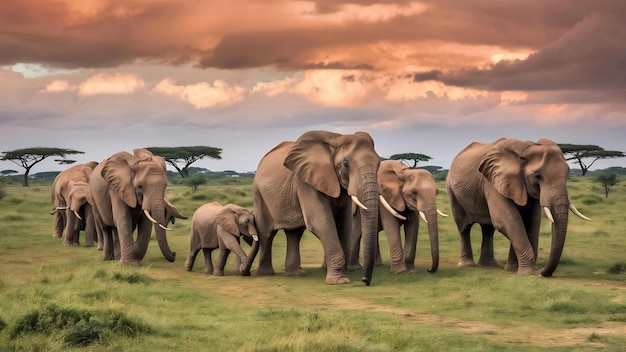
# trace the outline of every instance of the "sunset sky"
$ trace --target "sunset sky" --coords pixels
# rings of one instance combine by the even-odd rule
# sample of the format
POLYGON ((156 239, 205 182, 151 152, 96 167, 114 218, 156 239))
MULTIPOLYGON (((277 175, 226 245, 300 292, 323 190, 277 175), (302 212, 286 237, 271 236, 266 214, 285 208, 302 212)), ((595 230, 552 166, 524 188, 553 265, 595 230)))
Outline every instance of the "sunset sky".
MULTIPOLYGON (((322 129, 341 133, 370 132, 382 157, 405 152, 425 153, 434 159, 425 164, 448 168, 453 156, 472 141, 490 142, 502 136, 533 141, 546 137, 558 143, 597 144, 608 150, 626 150, 626 0, 453 0, 400 1, 174 0, 3 0, 0 9, 0 152, 36 146, 69 148, 86 152, 70 158, 79 162, 100 161, 116 152, 140 147, 202 145, 223 148, 222 160, 202 160, 193 165, 214 170, 253 171, 263 154, 283 140, 295 140, 305 131, 322 129)), ((33 168, 32 173, 66 168, 49 160, 33 168)), ((626 166, 626 157, 597 163, 592 167, 626 166)), ((0 162, 0 169, 24 170, 8 161, 0 162)))

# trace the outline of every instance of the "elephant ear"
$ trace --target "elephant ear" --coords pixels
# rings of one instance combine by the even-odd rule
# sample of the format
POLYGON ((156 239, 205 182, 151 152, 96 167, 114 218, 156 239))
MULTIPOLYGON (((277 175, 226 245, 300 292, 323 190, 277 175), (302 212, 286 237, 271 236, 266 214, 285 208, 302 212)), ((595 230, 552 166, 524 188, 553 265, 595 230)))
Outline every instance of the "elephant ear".
POLYGON ((228 232, 236 236, 240 236, 239 227, 237 221, 237 214, 231 207, 225 206, 217 215, 217 224, 223 228, 228 232))
POLYGON ((106 160, 101 173, 102 177, 104 178, 111 189, 116 192, 120 199, 131 208, 135 208, 137 205, 137 199, 132 181, 132 169, 125 159, 113 156, 106 160))
POLYGON ((378 181, 381 187, 384 197, 392 207, 398 211, 405 211, 405 204, 401 192, 401 181, 400 174, 404 171, 397 167, 395 162, 389 162, 385 161, 381 163, 378 174, 378 181))
POLYGON ((523 174, 520 158, 518 154, 511 149, 507 148, 502 148, 496 147, 488 152, 483 158, 479 165, 479 170, 500 194, 512 200, 518 205, 522 206, 526 205, 528 197, 523 174))
POLYGON ((293 172, 295 176, 313 187, 317 190, 333 198, 338 198, 340 194, 341 190, 340 184, 332 161, 333 145, 333 140, 342 135, 324 131, 311 131, 302 135, 294 144, 284 161, 284 166, 293 172))
POLYGON ((172 204, 165 198, 164 201, 165 206, 167 214, 171 215, 174 218, 184 219, 188 219, 188 217, 184 215, 172 204))

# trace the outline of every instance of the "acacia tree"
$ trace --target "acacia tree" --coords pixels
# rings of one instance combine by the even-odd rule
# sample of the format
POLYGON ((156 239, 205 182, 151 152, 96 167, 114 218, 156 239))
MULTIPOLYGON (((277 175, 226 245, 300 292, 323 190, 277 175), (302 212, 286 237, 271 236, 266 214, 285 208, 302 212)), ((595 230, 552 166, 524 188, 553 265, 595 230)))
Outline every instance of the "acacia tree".
POLYGON ((600 183, 603 187, 605 191, 605 198, 608 198, 609 190, 610 192, 611 187, 615 186, 618 182, 617 176, 614 174, 605 172, 601 174, 596 177, 596 181, 600 183))
POLYGON ((393 160, 406 161, 408 162, 412 160, 413 164, 410 168, 416 168, 419 161, 423 161, 426 162, 432 159, 430 156, 422 154, 416 153, 402 153, 400 154, 396 154, 392 155, 389 159, 393 160))
POLYGON ((221 159, 221 148, 217 148, 206 146, 183 146, 181 147, 151 147, 145 148, 154 154, 163 157, 165 161, 169 163, 178 171, 182 178, 189 176, 189 166, 195 162, 204 158, 221 159), (182 163, 185 165, 181 167, 177 163, 182 163))
POLYGON ((573 161, 579 164, 582 171, 582 176, 585 176, 590 167, 598 160, 603 159, 625 157, 624 153, 620 151, 608 151, 603 148, 596 145, 561 144, 558 144, 562 151, 567 161, 573 161), (591 162, 585 163, 582 159, 591 159, 591 162))
POLYGON ((41 147, 34 147, 32 148, 26 148, 3 152, 3 156, 0 160, 8 160, 25 169, 23 181, 23 186, 28 186, 28 176, 33 166, 49 157, 56 156, 63 158, 55 160, 60 164, 70 164, 76 161, 66 159, 66 155, 77 154, 84 154, 84 152, 70 149, 41 147))

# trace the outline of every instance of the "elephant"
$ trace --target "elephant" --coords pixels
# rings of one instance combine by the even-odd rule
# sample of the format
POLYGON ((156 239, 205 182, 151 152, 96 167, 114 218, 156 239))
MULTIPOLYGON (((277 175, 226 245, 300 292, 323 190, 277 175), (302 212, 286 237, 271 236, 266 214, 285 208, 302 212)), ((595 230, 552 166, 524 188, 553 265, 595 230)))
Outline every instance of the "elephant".
POLYGON ((432 266, 428 271, 433 274, 437 271, 439 262, 438 223, 437 215, 448 216, 437 208, 436 197, 438 190, 431 173, 423 169, 413 169, 398 160, 383 160, 378 171, 378 181, 384 196, 392 207, 400 214, 406 218, 403 220, 393 215, 381 204, 379 210, 381 224, 378 230, 384 230, 388 239, 391 263, 390 271, 394 273, 415 271, 415 260, 419 223, 419 217, 427 224, 431 248, 432 266), (403 248, 400 232, 400 226, 404 226, 405 239, 403 248))
MULTIPOLYGON (((263 156, 258 165, 253 183, 253 211, 259 235, 260 257, 256 275, 273 275, 272 254, 272 242, 278 230, 283 229, 287 239, 285 275, 304 275, 300 258, 300 240, 306 228, 320 239, 324 252, 326 268, 325 284, 348 284, 350 280, 346 273, 346 257, 358 257, 358 238, 354 232, 363 233, 364 260, 362 281, 369 286, 371 281, 378 242, 378 214, 379 198, 382 194, 376 178, 381 159, 375 150, 372 137, 367 132, 357 132, 353 134, 342 134, 326 131, 311 131, 303 133, 296 141, 286 141, 279 144, 263 156)), ((248 261, 246 271, 252 262, 248 261)))
POLYGON ((187 219, 165 197, 167 182, 165 162, 162 158, 145 149, 134 149, 133 154, 123 151, 115 154, 101 162, 90 176, 89 183, 97 226, 104 235, 104 243, 105 261, 119 258, 122 265, 140 265, 147 251, 153 223, 157 240, 164 257, 172 263, 175 259, 175 252, 171 251, 167 241, 166 233, 168 221, 174 218, 187 219), (137 237, 135 241, 132 234, 137 228, 137 237))
POLYGON ((547 139, 541 139, 537 142, 501 138, 491 143, 485 144, 473 142, 455 156, 451 164, 446 182, 446 187, 450 201, 452 213, 460 235, 460 254, 459 267, 473 266, 474 262, 470 239, 470 229, 474 223, 480 224, 483 236, 479 265, 484 266, 499 266, 494 257, 493 236, 496 229, 506 236, 511 244, 505 270, 516 272, 520 275, 540 275, 550 277, 557 268, 564 246, 566 237, 569 211, 588 221, 570 202, 566 185, 569 167, 558 145, 547 139), (538 242, 542 207, 552 224, 552 236, 550 254, 544 267, 541 271, 537 268, 538 242))
POLYGON ((53 237, 62 237, 64 246, 79 246, 79 234, 81 230, 85 230, 85 246, 93 246, 96 232, 93 213, 91 205, 88 203, 89 193, 88 181, 93 169, 99 164, 93 161, 88 163, 76 165, 65 170, 58 174, 53 183, 51 195, 54 210, 50 213, 55 216, 55 221, 53 237))
POLYGON ((192 226, 190 240, 190 250, 185 265, 187 271, 191 271, 198 252, 202 249, 205 261, 205 273, 223 277, 227 258, 231 251, 235 253, 238 258, 236 272, 245 276, 251 275, 249 271, 242 270, 241 265, 247 261, 248 257, 240 244, 240 239, 242 235, 258 245, 258 233, 252 212, 240 206, 233 204, 223 205, 217 202, 202 204, 194 213, 192 217, 192 226), (212 251, 217 248, 221 250, 214 269, 211 256, 212 251))

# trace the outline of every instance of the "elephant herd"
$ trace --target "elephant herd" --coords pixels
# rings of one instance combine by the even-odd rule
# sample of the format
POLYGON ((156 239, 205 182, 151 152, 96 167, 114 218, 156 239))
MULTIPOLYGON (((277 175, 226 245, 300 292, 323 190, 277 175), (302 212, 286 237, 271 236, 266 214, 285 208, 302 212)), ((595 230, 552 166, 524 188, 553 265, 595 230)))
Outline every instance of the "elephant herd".
MULTIPOLYGON (((251 211, 234 204, 205 203, 193 213, 189 253, 184 266, 190 272, 199 251, 203 251, 206 273, 222 276, 228 255, 233 251, 237 258, 236 274, 250 275, 252 263, 259 254, 257 275, 273 275, 272 242, 278 231, 283 230, 286 236, 285 274, 291 276, 304 275, 300 255, 300 240, 307 229, 322 241, 327 284, 345 284, 351 282, 346 271, 361 269, 363 283, 370 285, 375 264, 380 261, 378 234, 384 229, 389 244, 391 272, 396 273, 414 270, 419 220, 426 222, 429 235, 432 263, 429 272, 436 273, 439 263, 438 216, 448 216, 438 210, 436 204, 437 186, 431 174, 425 170, 409 168, 399 161, 381 160, 368 133, 341 134, 324 131, 308 131, 294 141, 282 142, 264 155, 258 165, 253 183, 253 207, 251 211), (240 245, 241 237, 251 246, 248 255, 240 245), (214 267, 211 255, 216 248, 220 254, 214 267), (404 226, 404 242, 400 236, 404 226)), ((510 240, 510 251, 505 269, 519 274, 551 276, 558 264, 565 242, 569 210, 588 221, 569 201, 566 185, 569 168, 558 145, 546 139, 530 142, 502 138, 492 143, 472 143, 459 153, 451 164, 446 183, 452 214, 460 235, 460 267, 475 265, 470 239, 470 229, 474 223, 480 225, 483 237, 478 265, 497 266, 493 249, 493 234, 497 230, 510 240), (552 243, 546 266, 540 271, 536 266, 541 209, 552 223, 552 243)), ((133 153, 119 152, 99 163, 93 162, 72 167, 60 173, 54 181, 52 193, 55 221, 53 237, 63 237, 63 245, 78 245, 79 231, 85 231, 85 245, 93 247, 95 239, 106 260, 118 260, 125 265, 139 265, 146 253, 153 228, 161 251, 167 260, 173 262, 176 255, 169 247, 166 235, 167 226, 177 218, 188 219, 165 198, 167 182, 165 160, 144 149, 135 149, 133 153)))

